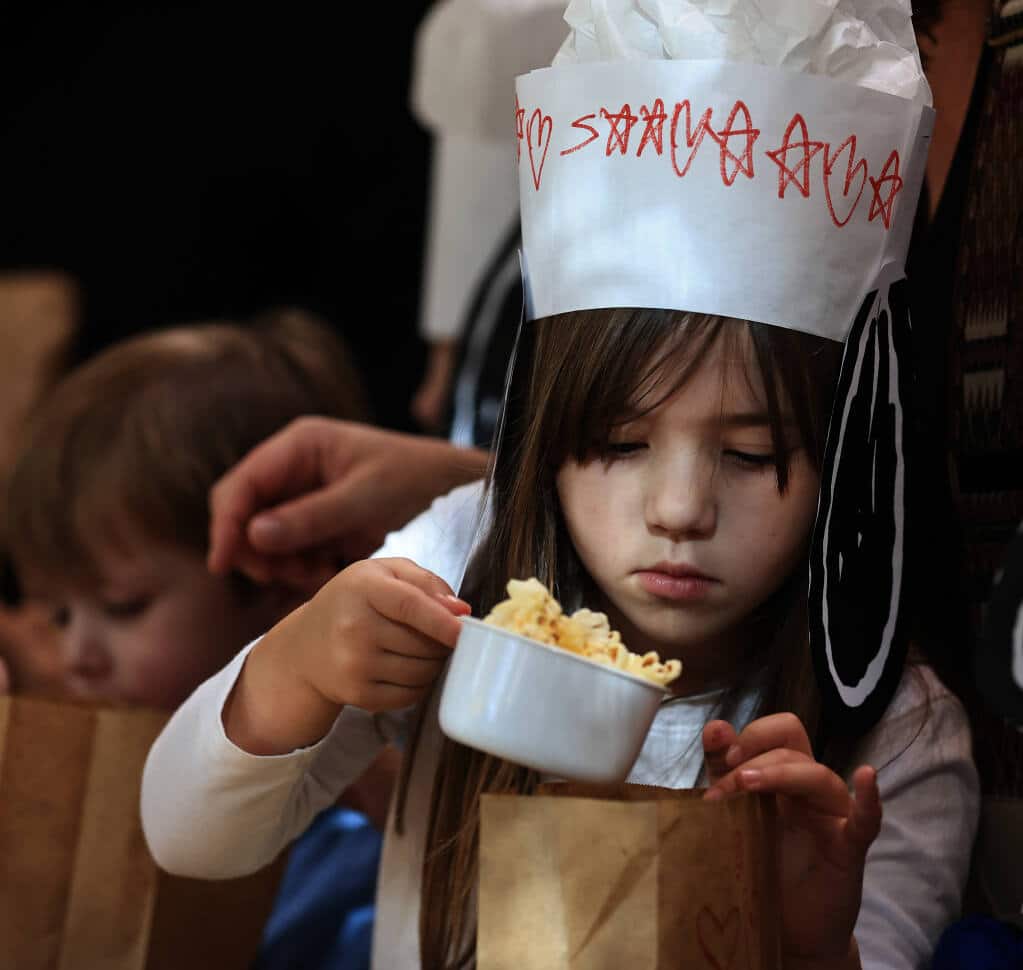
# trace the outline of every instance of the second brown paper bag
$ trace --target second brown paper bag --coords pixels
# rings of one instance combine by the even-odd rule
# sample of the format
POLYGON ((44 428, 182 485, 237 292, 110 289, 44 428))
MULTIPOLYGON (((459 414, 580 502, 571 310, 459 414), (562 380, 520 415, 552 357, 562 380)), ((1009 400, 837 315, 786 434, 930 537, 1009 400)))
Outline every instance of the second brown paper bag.
POLYGON ((178 878, 159 871, 145 846, 138 809, 141 774, 147 751, 168 715, 144 709, 115 708, 14 696, 0 698, 0 964, 1 970, 241 970, 250 966, 271 907, 284 859, 250 877, 219 882, 178 878))
POLYGON ((717 802, 702 802, 702 791, 676 791, 643 786, 543 785, 536 796, 485 795, 481 807, 478 970, 664 970, 681 967, 711 970, 775 970, 780 966, 779 905, 775 851, 775 809, 773 796, 743 795, 717 802))

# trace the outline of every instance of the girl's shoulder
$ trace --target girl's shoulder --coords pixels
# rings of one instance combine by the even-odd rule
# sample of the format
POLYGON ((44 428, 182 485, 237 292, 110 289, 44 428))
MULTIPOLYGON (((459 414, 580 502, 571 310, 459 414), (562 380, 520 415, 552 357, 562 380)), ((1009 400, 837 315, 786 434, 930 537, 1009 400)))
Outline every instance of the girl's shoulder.
POLYGON ((887 767, 890 771, 898 765, 919 770, 958 766, 967 773, 972 772, 972 743, 968 716, 958 697, 944 685, 932 668, 923 664, 909 664, 886 712, 879 722, 863 739, 860 746, 861 758, 857 763, 867 762, 878 768, 887 767))
POLYGON ((925 663, 908 663, 903 673, 900 683, 882 720, 906 716, 935 705, 949 706, 951 710, 962 712, 965 717, 961 703, 955 694, 942 682, 933 668, 925 663))
POLYGON ((485 483, 480 480, 456 488, 435 500, 431 506, 400 529, 389 534, 380 548, 373 554, 373 558, 406 558, 435 573, 455 588, 460 584, 465 565, 486 525, 485 483))

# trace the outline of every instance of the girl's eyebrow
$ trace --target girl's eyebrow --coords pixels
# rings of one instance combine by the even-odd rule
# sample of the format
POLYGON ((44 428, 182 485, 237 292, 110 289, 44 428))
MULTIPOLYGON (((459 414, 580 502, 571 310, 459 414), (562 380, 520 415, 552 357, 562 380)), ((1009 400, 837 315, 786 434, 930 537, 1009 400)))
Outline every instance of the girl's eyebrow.
MULTIPOLYGON (((738 428, 768 426, 771 422, 767 412, 758 411, 756 412, 735 412, 722 415, 713 422, 725 428, 738 428)), ((786 426, 795 426, 795 420, 793 416, 787 415, 782 417, 782 424, 786 426)))

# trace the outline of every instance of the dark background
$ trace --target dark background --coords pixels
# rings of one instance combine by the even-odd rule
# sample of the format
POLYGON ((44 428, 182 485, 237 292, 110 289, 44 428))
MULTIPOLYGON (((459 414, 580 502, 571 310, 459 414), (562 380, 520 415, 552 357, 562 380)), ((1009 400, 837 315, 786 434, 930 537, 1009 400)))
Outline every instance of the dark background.
POLYGON ((323 313, 349 341, 368 383, 375 415, 382 424, 408 428, 408 401, 422 370, 424 349, 416 334, 429 139, 408 112, 412 38, 429 0, 403 0, 393 4, 370 3, 350 11, 339 5, 236 6, 222 3, 108 6, 44 3, 5 8, 0 56, 0 270, 42 267, 67 269, 83 288, 82 327, 74 358, 79 361, 117 338, 146 329, 217 316, 237 317, 285 303, 323 313))

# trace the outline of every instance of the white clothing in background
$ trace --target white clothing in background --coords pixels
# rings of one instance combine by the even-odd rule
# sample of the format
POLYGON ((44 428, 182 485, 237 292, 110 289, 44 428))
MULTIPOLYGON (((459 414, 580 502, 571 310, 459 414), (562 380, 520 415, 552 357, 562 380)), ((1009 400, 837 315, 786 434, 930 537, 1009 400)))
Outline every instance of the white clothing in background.
POLYGON ((419 332, 431 343, 459 339, 462 334, 473 295, 501 242, 518 222, 519 210, 514 77, 548 64, 569 32, 563 17, 565 0, 442 0, 430 9, 417 31, 410 102, 414 115, 434 135, 419 332))

